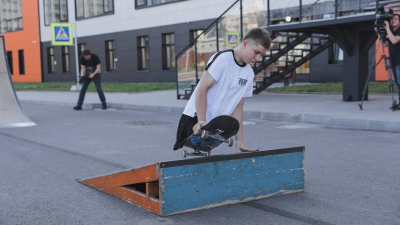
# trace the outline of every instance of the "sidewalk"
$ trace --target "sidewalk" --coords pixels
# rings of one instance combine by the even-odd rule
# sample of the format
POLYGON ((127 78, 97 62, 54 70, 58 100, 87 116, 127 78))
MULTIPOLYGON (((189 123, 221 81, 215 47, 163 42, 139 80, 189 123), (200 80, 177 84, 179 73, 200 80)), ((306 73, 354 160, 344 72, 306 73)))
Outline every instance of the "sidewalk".
MULTIPOLYGON (((364 110, 360 110, 356 102, 342 102, 342 94, 312 94, 272 93, 262 92, 262 93, 246 99, 244 110, 244 119, 263 119, 268 120, 323 124, 324 127, 329 128, 363 130, 393 132, 400 132, 400 111, 392 112, 389 108, 392 102, 390 95, 382 94, 369 94, 369 101, 365 101, 363 105, 364 110)), ((182 113, 182 112, 188 100, 176 100, 176 90, 161 91, 134 93, 105 93, 109 108, 126 109, 134 109, 165 112, 170 113, 182 113)), ((76 105, 79 93, 77 92, 48 92, 20 91, 16 93, 21 103, 28 103, 61 106, 66 106, 71 108, 76 105)), ((86 96, 83 108, 100 108, 100 101, 96 92, 88 92, 86 96)))

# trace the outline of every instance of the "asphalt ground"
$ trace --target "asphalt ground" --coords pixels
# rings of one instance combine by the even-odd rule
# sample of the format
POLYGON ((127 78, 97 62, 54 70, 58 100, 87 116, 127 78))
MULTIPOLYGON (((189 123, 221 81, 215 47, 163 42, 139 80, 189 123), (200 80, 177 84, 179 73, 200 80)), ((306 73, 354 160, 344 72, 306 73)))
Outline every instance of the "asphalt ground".
MULTIPOLYGON (((31 120, 39 125, 33 127, 0 129, 0 224, 176 224, 379 224, 400 224, 400 208, 399 165, 400 153, 398 133, 329 129, 317 124, 313 128, 301 129, 285 129, 277 127, 284 125, 299 125, 299 123, 261 120, 247 120, 256 124, 244 126, 244 139, 247 146, 267 150, 305 145, 305 192, 296 194, 165 217, 161 217, 77 182, 76 179, 96 176, 149 164, 160 161, 181 160, 181 151, 172 151, 179 114, 134 110, 96 111, 90 109, 75 111, 68 107, 22 104, 25 112, 31 120), (142 123, 153 123, 157 125, 136 125, 142 123)), ((232 154, 235 149, 224 146, 213 150, 213 154, 232 154)))
MULTIPOLYGON (((360 110, 357 102, 342 102, 342 94, 325 94, 271 93, 263 92, 246 99, 244 106, 244 117, 247 119, 263 119, 268 120, 298 122, 322 124, 326 128, 346 129, 376 131, 395 132, 400 133, 400 121, 399 110, 394 112, 389 109, 391 102, 391 95, 383 94, 370 95, 369 101, 364 102, 363 106, 364 110, 360 110)), ((138 109, 147 111, 168 112, 175 112, 181 114, 187 104, 187 100, 176 100, 176 90, 166 90, 164 91, 159 91, 132 93, 106 93, 107 102, 109 107, 120 109, 138 109)), ((59 106, 68 106, 71 108, 76 105, 79 93, 77 92, 53 92, 31 91, 21 91, 16 93, 20 101, 24 103, 59 106)), ((101 107, 98 95, 96 92, 86 93, 84 108, 97 108, 101 107)))

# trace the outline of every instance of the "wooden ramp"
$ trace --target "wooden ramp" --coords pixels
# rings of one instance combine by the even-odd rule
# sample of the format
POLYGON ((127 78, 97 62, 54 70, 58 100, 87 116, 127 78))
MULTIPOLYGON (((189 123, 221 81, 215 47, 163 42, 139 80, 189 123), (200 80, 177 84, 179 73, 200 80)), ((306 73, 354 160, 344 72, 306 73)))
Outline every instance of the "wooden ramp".
POLYGON ((164 216, 227 205, 300 192, 304 191, 304 147, 294 147, 296 148, 281 149, 249 153, 226 155, 221 155, 183 160, 160 162, 145 166, 96 177, 78 180, 79 182, 126 201, 159 215, 164 216))

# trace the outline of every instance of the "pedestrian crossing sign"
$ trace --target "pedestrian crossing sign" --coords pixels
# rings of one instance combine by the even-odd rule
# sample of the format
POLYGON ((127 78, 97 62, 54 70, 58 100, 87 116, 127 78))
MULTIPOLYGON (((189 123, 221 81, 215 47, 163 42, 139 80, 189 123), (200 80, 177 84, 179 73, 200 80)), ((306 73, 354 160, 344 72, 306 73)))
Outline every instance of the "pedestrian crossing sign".
POLYGON ((52 43, 52 45, 73 46, 72 28, 71 24, 67 23, 51 23, 52 43))
POLYGON ((226 37, 226 46, 233 47, 235 47, 239 45, 240 41, 239 37, 239 33, 233 32, 226 32, 225 39, 226 37))

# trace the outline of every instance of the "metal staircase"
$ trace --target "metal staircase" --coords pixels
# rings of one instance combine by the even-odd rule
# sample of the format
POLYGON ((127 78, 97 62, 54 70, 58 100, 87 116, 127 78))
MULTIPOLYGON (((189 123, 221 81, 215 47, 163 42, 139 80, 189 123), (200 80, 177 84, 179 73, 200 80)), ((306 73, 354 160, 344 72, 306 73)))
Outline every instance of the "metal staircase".
MULTIPOLYGON (((280 8, 273 8, 270 1, 260 0, 236 0, 228 9, 177 55, 176 61, 177 73, 177 99, 189 99, 199 80, 206 63, 211 55, 218 51, 228 48, 234 48, 235 46, 225 44, 227 35, 236 33, 242 35, 249 27, 262 27, 268 30, 273 38, 271 49, 262 57, 261 61, 254 63, 253 68, 255 73, 254 88, 253 94, 257 94, 276 82, 286 77, 297 68, 335 43, 337 43, 349 57, 353 57, 352 37, 344 33, 356 30, 363 32, 372 32, 372 25, 375 19, 374 9, 376 4, 375 0, 350 0, 339 4, 339 0, 333 0, 333 8, 330 2, 315 0, 311 4, 300 1, 299 5, 290 5, 280 8), (296 22, 285 23, 285 16, 292 13, 296 22), (233 26, 232 21, 238 21, 239 25, 233 26)), ((366 51, 374 43, 373 34, 366 44, 366 51)), ((398 2, 398 1, 387 0, 380 3, 385 4, 398 2)))
POLYGON ((326 49, 330 46, 335 43, 329 36, 317 34, 305 33, 277 33, 272 42, 271 47, 267 54, 263 56, 261 61, 256 62, 253 67, 255 75, 254 95, 259 93, 274 83, 280 80, 300 66, 326 49))

